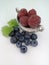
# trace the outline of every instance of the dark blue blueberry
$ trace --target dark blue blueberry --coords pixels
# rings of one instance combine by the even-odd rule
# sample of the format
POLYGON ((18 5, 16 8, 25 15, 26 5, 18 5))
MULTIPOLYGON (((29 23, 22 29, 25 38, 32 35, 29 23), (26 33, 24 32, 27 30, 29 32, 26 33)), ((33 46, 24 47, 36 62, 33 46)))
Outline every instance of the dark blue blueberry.
POLYGON ((20 51, 23 53, 26 53, 27 51, 27 47, 23 45, 20 47, 20 51))
POLYGON ((19 36, 19 40, 20 42, 24 42, 24 36, 21 36, 20 38, 19 36))
POLYGON ((11 37, 13 37, 15 34, 13 30, 9 35, 11 37))
POLYGON ((22 45, 23 44, 19 41, 17 41, 16 45, 19 49, 22 45))
POLYGON ((28 33, 25 34, 25 39, 30 39, 30 34, 28 33))
POLYGON ((15 27, 14 30, 16 32, 20 31, 19 27, 15 27))
POLYGON ((10 42, 14 44, 18 41, 17 40, 15 37, 11 37, 10 41, 12 41, 10 42))
POLYGON ((34 47, 36 47, 38 44, 39 43, 35 40, 32 40, 30 45, 34 47))
POLYGON ((20 36, 21 38, 21 33, 20 32, 16 32, 15 35, 15 36, 19 41, 20 36))
POLYGON ((23 32, 22 30, 21 35, 24 36, 26 32, 24 30, 23 32))
POLYGON ((32 40, 36 40, 37 39, 37 35, 36 34, 32 34, 31 37, 32 40))
POLYGON ((21 37, 21 33, 20 32, 16 32, 15 35, 17 37, 21 37))
POLYGON ((25 43, 24 41, 25 45, 27 45, 27 46, 31 44, 31 43, 30 39, 25 39, 25 43))
POLYGON ((18 41, 19 39, 19 37, 17 36, 15 36, 18 41))

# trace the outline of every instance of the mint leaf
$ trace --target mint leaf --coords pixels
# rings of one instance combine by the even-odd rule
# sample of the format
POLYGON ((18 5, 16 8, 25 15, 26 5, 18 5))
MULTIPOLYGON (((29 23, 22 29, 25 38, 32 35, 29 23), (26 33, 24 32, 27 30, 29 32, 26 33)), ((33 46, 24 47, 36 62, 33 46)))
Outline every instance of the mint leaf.
POLYGON ((9 21, 8 24, 10 27, 17 27, 18 25, 18 23, 16 19, 13 19, 9 21))
POLYGON ((13 31, 13 28, 7 26, 3 26, 5 27, 2 27, 2 32, 4 36, 8 37, 11 31, 13 31))

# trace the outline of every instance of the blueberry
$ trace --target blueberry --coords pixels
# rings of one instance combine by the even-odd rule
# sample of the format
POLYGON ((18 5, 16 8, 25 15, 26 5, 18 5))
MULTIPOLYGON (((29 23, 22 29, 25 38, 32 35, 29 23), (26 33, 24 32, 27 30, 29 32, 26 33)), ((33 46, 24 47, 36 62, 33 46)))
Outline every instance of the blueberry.
POLYGON ((18 41, 17 40, 15 37, 11 37, 10 41, 12 41, 10 42, 14 44, 18 41))
POLYGON ((25 39, 30 39, 30 34, 28 33, 25 34, 25 39))
POLYGON ((16 32, 20 31, 19 27, 15 27, 14 30, 16 32))
POLYGON ((20 48, 20 50, 22 53, 26 53, 27 51, 27 47, 24 45, 23 44, 20 48))
POLYGON ((37 35, 36 34, 32 34, 31 37, 32 40, 36 40, 37 39, 37 35))
POLYGON ((21 33, 20 32, 16 32, 15 35, 15 36, 19 41, 20 36, 21 38, 21 33))
POLYGON ((30 45, 34 47, 36 47, 38 44, 39 43, 35 40, 32 40, 30 45))
POLYGON ((15 34, 13 30, 9 35, 11 37, 13 37, 15 34))
POLYGON ((24 42, 24 36, 21 36, 20 38, 19 36, 19 40, 20 42, 24 42))
POLYGON ((18 41, 19 39, 19 37, 17 36, 15 36, 18 41))
POLYGON ((21 37, 21 33, 20 32, 16 32, 15 34, 16 38, 17 36, 20 37, 21 37))
POLYGON ((19 41, 17 41, 16 45, 19 49, 22 45, 23 44, 19 41))
POLYGON ((22 30, 21 35, 24 36, 26 32, 24 30, 23 32, 22 30))
POLYGON ((25 45, 27 45, 27 46, 31 44, 31 43, 30 39, 26 39, 25 41, 25 45))

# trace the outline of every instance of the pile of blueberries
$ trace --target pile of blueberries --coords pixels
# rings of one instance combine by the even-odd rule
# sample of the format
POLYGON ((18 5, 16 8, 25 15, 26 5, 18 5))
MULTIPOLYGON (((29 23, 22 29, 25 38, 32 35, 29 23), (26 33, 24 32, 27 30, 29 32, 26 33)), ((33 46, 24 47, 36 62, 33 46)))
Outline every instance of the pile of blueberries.
POLYGON ((37 39, 37 35, 35 33, 31 33, 24 31, 20 31, 19 27, 15 27, 14 30, 8 35, 11 37, 10 40, 12 44, 16 44, 17 47, 21 49, 19 50, 23 53, 26 53, 27 51, 27 46, 30 46, 28 45, 35 47, 39 44, 38 43, 36 39, 37 39))

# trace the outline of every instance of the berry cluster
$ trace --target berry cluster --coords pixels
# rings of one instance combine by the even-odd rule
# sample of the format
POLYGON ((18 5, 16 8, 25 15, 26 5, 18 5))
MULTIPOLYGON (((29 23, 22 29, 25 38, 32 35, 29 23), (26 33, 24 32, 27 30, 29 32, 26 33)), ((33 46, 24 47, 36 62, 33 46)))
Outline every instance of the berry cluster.
POLYGON ((19 20, 19 21, 24 27, 28 27, 28 26, 32 28, 36 28, 40 25, 41 21, 41 19, 39 15, 38 17, 36 10, 35 9, 31 9, 28 13, 27 10, 24 8, 20 10, 17 16, 18 16, 19 20))
MULTIPOLYGON (((30 33, 22 30, 21 32, 19 25, 19 24, 16 19, 11 19, 13 20, 8 21, 8 25, 3 27, 2 28, 2 32, 5 37, 11 36, 10 37, 10 41, 12 44, 16 44, 16 45, 20 50, 22 53, 26 53, 28 49, 27 47, 29 46, 36 47, 38 45, 37 36, 35 33, 30 33)), ((38 16, 35 9, 31 9, 28 13, 27 10, 24 8, 22 9, 18 12, 17 18, 22 25, 23 26, 25 27, 36 28, 40 25, 41 20, 40 16, 38 16)))
POLYGON ((15 27, 14 30, 8 35, 12 38, 10 40, 12 44, 16 44, 17 47, 21 49, 19 50, 23 53, 26 53, 28 49, 27 50, 27 46, 30 46, 28 45, 35 47, 39 44, 38 43, 36 39, 37 39, 37 35, 33 33, 31 34, 25 31, 20 31, 19 27, 15 27))

